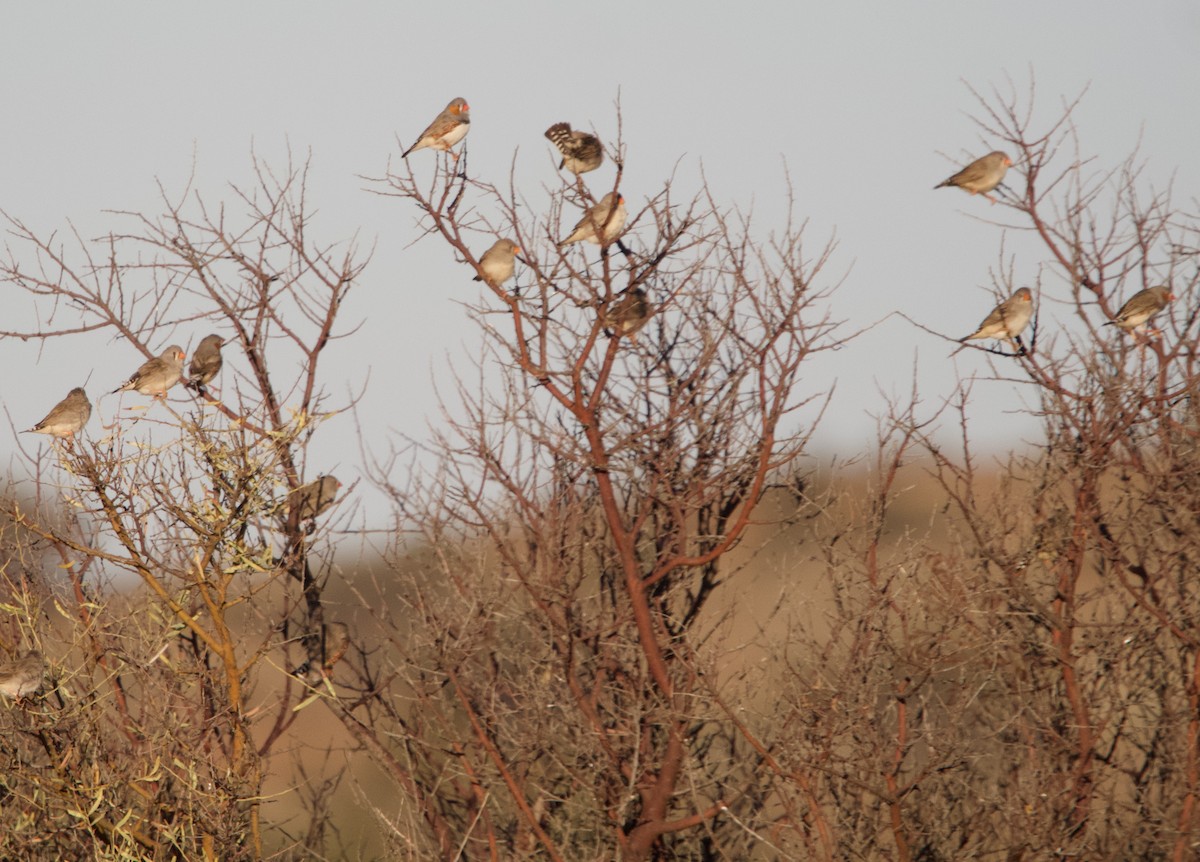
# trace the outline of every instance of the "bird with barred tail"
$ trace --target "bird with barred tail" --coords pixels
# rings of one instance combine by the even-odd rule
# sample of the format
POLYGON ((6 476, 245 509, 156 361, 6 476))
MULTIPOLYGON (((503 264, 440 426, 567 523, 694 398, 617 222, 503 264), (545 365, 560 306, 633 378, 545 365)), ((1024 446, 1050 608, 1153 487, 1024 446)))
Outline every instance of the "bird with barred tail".
POLYGON ((600 323, 618 336, 624 335, 633 338, 649 319, 653 312, 653 308, 644 289, 636 287, 624 291, 616 302, 609 307, 599 309, 600 323))
POLYGON ((604 246, 609 244, 617 237, 625 223, 627 215, 623 196, 617 193, 609 192, 595 205, 587 210, 570 235, 558 243, 559 248, 577 242, 586 241, 604 246))
POLYGON ((469 105, 462 97, 453 99, 425 130, 416 142, 403 153, 402 157, 407 158, 412 152, 425 148, 432 148, 443 151, 448 151, 466 136, 470 128, 469 105))
POLYGON ((572 130, 569 123, 561 122, 553 125, 545 132, 545 136, 555 145, 562 155, 559 170, 565 168, 576 175, 594 170, 600 166, 603 161, 603 147, 597 136, 580 130, 572 130))
POLYGON ((316 685, 329 675, 333 668, 344 656, 351 645, 350 630, 346 624, 339 622, 332 622, 323 626, 320 648, 321 661, 315 667, 311 658, 291 672, 311 685, 316 685))
POLYGON ((160 356, 148 360, 139 367, 123 385, 112 393, 133 390, 141 394, 165 398, 166 392, 182 379, 185 354, 182 348, 176 345, 171 345, 160 356))
POLYGON ((46 667, 44 658, 39 652, 30 650, 17 659, 0 664, 0 694, 10 698, 21 698, 34 693, 40 688, 44 680, 46 667))
POLYGON ((479 267, 483 274, 475 276, 473 280, 478 281, 486 280, 492 286, 497 287, 513 277, 515 270, 515 256, 522 253, 522 249, 511 239, 498 239, 482 256, 479 263, 479 267))
POLYGON ((1007 170, 1012 164, 1011 158, 1002 151, 993 151, 971 163, 933 188, 935 189, 955 186, 968 191, 971 195, 982 194, 994 204, 996 200, 987 193, 994 190, 1002 182, 1007 170))
POLYGON ((47 416, 26 433, 41 433, 60 438, 69 438, 80 431, 90 418, 92 407, 83 387, 76 387, 47 414, 47 416))
POLYGON ((201 340, 194 353, 188 369, 190 386, 199 387, 206 385, 220 372, 223 362, 220 350, 224 340, 220 335, 210 334, 201 340))
POLYGON ((960 339, 960 342, 977 339, 985 339, 989 338, 1020 342, 1019 335, 1029 324, 1033 314, 1032 292, 1028 287, 1021 287, 1009 298, 1001 303, 984 319, 975 332, 960 339))
POLYGON ((1156 286, 1142 290, 1130 298, 1119 310, 1114 319, 1103 325, 1114 325, 1128 332, 1135 329, 1148 321, 1168 305, 1175 297, 1167 286, 1156 286))

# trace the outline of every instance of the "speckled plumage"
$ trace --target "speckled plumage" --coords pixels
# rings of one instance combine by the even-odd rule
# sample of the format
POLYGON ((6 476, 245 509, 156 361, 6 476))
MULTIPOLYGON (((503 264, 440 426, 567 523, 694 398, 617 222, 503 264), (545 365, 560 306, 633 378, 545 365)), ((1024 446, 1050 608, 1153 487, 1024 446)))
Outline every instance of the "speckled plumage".
POLYGON ((566 169, 577 175, 594 170, 602 164, 604 155, 602 143, 595 135, 579 130, 572 130, 569 123, 562 122, 552 125, 545 133, 545 137, 553 143, 563 156, 558 169, 566 169))

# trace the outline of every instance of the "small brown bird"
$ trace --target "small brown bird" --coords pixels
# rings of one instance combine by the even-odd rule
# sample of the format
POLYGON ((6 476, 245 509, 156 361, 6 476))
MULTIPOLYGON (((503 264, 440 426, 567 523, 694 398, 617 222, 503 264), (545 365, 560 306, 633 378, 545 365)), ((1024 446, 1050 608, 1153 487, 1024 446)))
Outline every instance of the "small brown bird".
POLYGON ((1167 286, 1156 286, 1142 290, 1131 297, 1119 310, 1114 319, 1103 325, 1114 325, 1128 332, 1135 329, 1148 321, 1168 305, 1175 297, 1167 286))
POLYGON ((403 158, 407 158, 412 152, 428 147, 443 151, 449 151, 453 146, 464 138, 470 129, 469 105, 462 97, 453 99, 425 130, 417 141, 403 153, 403 158))
POLYGON ((476 275, 473 280, 480 281, 486 276, 487 282, 493 286, 499 286, 513 277, 515 269, 515 256, 522 253, 522 249, 511 239, 499 239, 482 255, 479 265, 484 275, 476 275))
POLYGON ((165 398, 166 392, 180 380, 183 374, 183 363, 185 356, 183 349, 175 344, 165 350, 159 357, 153 358, 143 363, 123 385, 112 393, 133 390, 141 394, 165 398))
POLYGON ((0 694, 10 698, 21 698, 34 693, 40 688, 44 680, 46 667, 44 658, 39 652, 30 650, 17 659, 0 664, 0 694))
POLYGON ((223 343, 222 336, 211 334, 202 339, 194 353, 188 369, 190 379, 188 385, 198 388, 207 384, 220 372, 223 362, 220 350, 223 343))
POLYGON ((91 415, 92 407, 83 387, 75 387, 44 418, 27 432, 43 433, 60 438, 70 438, 85 426, 91 415))
POLYGON ((301 521, 316 518, 333 504, 341 484, 333 475, 324 475, 315 480, 291 491, 288 496, 289 511, 299 511, 299 517, 301 521))
POLYGON ((569 123, 561 122, 553 125, 545 132, 545 136, 553 143, 563 156, 559 169, 565 168, 577 175, 594 170, 602 164, 604 155, 602 145, 597 136, 580 130, 572 130, 569 123))
POLYGON ((975 332, 960 339, 960 342, 976 339, 991 338, 1019 342, 1019 335, 1030 323, 1033 313, 1032 292, 1028 287, 1021 287, 1009 298, 1001 303, 984 319, 975 332))
POLYGON ((636 287, 631 290, 623 291, 618 300, 609 307, 602 307, 598 310, 601 324, 619 336, 626 335, 631 337, 643 327, 653 313, 653 308, 647 297, 646 291, 636 287))
POLYGON ((559 248, 582 240, 605 246, 611 243, 619 234, 627 218, 627 213, 623 196, 609 191, 595 206, 588 209, 568 237, 558 243, 559 248))
POLYGON ((957 186, 973 194, 982 194, 994 204, 996 200, 987 194, 996 188, 1002 181, 1008 168, 1013 164, 1011 158, 1002 151, 993 151, 971 163, 936 186, 935 189, 952 186, 957 186))

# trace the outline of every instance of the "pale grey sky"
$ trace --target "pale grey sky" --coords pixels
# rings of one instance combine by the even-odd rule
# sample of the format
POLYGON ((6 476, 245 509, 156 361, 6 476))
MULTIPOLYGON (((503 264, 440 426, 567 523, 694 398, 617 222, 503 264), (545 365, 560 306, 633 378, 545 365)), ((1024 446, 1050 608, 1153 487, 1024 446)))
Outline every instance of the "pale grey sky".
MULTIPOLYGON (((835 231, 840 245, 830 272, 849 272, 831 311, 856 329, 900 308, 940 332, 965 335, 993 305, 989 272, 999 264, 1000 231, 969 216, 989 215, 986 201, 932 186, 956 169, 948 160, 991 150, 967 115, 977 107, 963 82, 983 91, 1037 81, 1037 115, 1049 118, 1062 100, 1091 85, 1076 117, 1084 148, 1112 166, 1140 141, 1148 179, 1161 187, 1174 178, 1177 200, 1194 208, 1198 196, 1200 6, 1192 0, 1131 5, 1115 2, 746 3, 706 2, 506 4, 460 0, 454 3, 14 4, 7 7, 3 52, 5 157, 0 164, 0 208, 47 233, 72 222, 88 237, 116 227, 102 209, 160 211, 155 181, 178 193, 195 166, 196 187, 212 202, 226 195, 226 182, 249 182, 251 149, 271 165, 312 150, 310 198, 320 213, 313 228, 322 239, 377 243, 374 260, 343 314, 345 324, 365 320, 361 333, 338 347, 326 368, 331 392, 346 393, 370 366, 372 381, 359 410, 371 447, 385 449, 390 429, 421 439, 437 413, 433 380, 445 381, 445 357, 474 350, 476 334, 456 300, 478 295, 469 275, 437 241, 407 247, 416 234, 412 207, 365 193, 359 175, 378 175, 447 102, 460 94, 471 103, 470 167, 474 176, 503 184, 516 154, 516 181, 532 195, 557 181, 542 131, 559 119, 612 136, 619 93, 628 155, 623 191, 634 208, 678 167, 677 189, 694 189, 701 166, 719 200, 754 208, 763 237, 783 215, 785 162, 814 248, 835 231)), ((817 437, 821 452, 852 456, 872 439, 878 390, 907 393, 915 365, 923 398, 932 407, 952 390, 956 377, 987 370, 983 355, 968 351, 949 361, 947 345, 893 317, 845 349, 815 362, 805 381, 838 381, 838 394, 817 437)), ((18 428, 28 427, 92 369, 90 395, 114 388, 140 361, 134 349, 108 338, 46 345, 0 341, 4 363, 23 372, 5 377, 0 398, 18 428)), ((979 428, 979 438, 997 448, 1033 427, 1002 414, 1016 403, 1011 384, 987 383, 975 390, 1001 395, 979 428)), ((316 451, 348 482, 361 470, 350 417, 325 431, 316 451)), ((1007 238, 1019 283, 1034 283, 1044 258, 1025 236, 1007 238)), ((6 329, 30 318, 29 298, 6 286, 6 329)), ((197 343, 206 327, 161 338, 197 343)), ((433 153, 412 156, 418 172, 432 170, 433 153)), ((1045 304, 1042 325, 1052 325, 1057 309, 1045 304)), ((1052 293, 1062 283, 1046 273, 1042 286, 1052 293)), ((612 180, 607 163, 592 186, 612 180)))

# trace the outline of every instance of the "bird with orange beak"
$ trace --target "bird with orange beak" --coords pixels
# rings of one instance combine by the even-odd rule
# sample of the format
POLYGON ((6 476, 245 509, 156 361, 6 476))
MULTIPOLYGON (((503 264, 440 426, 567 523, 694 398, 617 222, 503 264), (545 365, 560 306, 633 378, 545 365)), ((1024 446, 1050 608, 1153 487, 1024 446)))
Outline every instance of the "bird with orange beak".
MULTIPOLYGON (((447 152, 465 137, 470 128, 469 106, 465 99, 460 97, 452 100, 446 107, 425 130, 416 142, 403 153, 402 157, 407 158, 412 152, 425 148, 431 148, 447 152)), ((452 154, 456 160, 458 155, 452 154)))
POLYGON ((1012 159, 1003 151, 994 151, 971 163, 933 188, 958 186, 973 195, 981 194, 994 204, 996 200, 987 193, 994 190, 1002 181, 1008 168, 1012 165, 1012 159))

